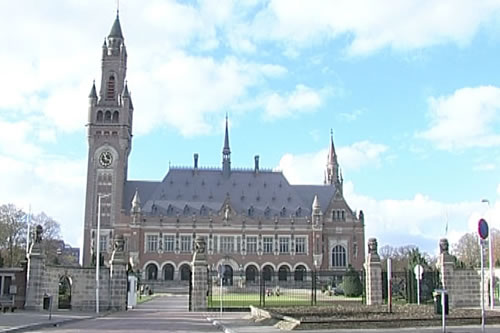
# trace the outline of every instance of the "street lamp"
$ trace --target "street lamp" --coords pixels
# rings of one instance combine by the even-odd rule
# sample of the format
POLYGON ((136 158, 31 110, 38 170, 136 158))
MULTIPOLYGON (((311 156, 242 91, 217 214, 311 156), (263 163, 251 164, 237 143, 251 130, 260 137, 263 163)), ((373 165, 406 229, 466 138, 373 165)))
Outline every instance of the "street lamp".
POLYGON ((96 244, 96 277, 95 275, 96 283, 96 288, 95 292, 96 296, 96 313, 99 313, 99 291, 100 283, 99 279, 100 257, 100 235, 101 213, 101 202, 103 198, 107 198, 111 196, 111 194, 98 194, 98 204, 97 221, 96 244))
MULTIPOLYGON (((492 246, 493 240, 493 231, 492 228, 489 234, 489 243, 488 245, 489 257, 490 283, 490 309, 493 310, 494 306, 494 277, 493 266, 494 268, 493 261, 493 250, 492 246)), ((487 199, 482 199, 481 202, 483 203, 487 203, 489 208, 491 202, 487 199)))

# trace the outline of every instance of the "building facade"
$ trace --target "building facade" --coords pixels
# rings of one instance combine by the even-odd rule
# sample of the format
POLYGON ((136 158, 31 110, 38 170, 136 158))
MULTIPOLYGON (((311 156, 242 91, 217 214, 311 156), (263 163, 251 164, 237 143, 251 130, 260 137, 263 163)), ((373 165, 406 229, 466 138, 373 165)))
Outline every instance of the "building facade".
POLYGON ((102 72, 99 93, 94 82, 89 97, 88 120, 88 140, 89 144, 84 233, 83 265, 92 265, 98 242, 105 259, 110 258, 112 237, 123 235, 131 266, 149 280, 188 280, 195 236, 201 236, 206 240, 209 265, 215 268, 222 264, 230 272, 239 271, 251 276, 261 272, 289 272, 318 269, 344 272, 349 265, 361 270, 365 257, 363 212, 354 212, 343 197, 343 181, 332 137, 329 143, 324 185, 291 185, 282 172, 262 169, 259 164, 259 156, 255 156, 254 168, 238 169, 232 168, 227 119, 223 144, 221 169, 199 167, 198 154, 194 154, 192 167, 170 168, 162 181, 136 181, 127 179, 128 159, 131 150, 134 109, 126 81, 127 53, 118 15, 102 47, 102 72), (100 220, 100 232, 97 236, 98 220, 100 220))

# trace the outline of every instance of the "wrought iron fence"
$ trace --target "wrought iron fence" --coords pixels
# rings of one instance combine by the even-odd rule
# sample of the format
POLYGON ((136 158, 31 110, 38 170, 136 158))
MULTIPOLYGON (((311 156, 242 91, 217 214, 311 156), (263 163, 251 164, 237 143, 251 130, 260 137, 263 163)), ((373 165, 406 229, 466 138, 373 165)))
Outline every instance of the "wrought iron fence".
MULTIPOLYGON (((417 284, 418 282, 413 272, 409 270, 398 272, 392 272, 392 299, 394 302, 409 303, 417 303, 417 284)), ((420 282, 420 299, 421 303, 433 302, 433 290, 440 288, 440 281, 439 272, 434 271, 423 272, 422 280, 420 282)), ((382 293, 384 301, 387 302, 388 296, 388 291, 387 272, 382 272, 382 293)))
POLYGON ((267 271, 259 272, 235 272, 229 276, 224 274, 221 279, 216 271, 210 271, 208 275, 208 293, 207 304, 209 309, 217 310, 222 306, 225 309, 238 309, 247 308, 251 305, 263 307, 309 305, 329 305, 340 302, 356 302, 361 303, 364 299, 364 273, 356 272, 359 285, 359 291, 356 297, 349 297, 345 295, 344 284, 346 273, 341 273, 329 271, 319 271, 271 272, 267 271))

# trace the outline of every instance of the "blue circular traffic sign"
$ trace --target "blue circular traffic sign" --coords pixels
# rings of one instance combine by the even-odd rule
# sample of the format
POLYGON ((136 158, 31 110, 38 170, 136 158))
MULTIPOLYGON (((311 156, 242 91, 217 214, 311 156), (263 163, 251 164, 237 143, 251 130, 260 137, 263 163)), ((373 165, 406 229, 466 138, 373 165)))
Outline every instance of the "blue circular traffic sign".
POLYGON ((483 240, 487 238, 489 234, 489 229, 488 224, 485 220, 481 218, 478 223, 478 233, 481 239, 483 239, 483 240))

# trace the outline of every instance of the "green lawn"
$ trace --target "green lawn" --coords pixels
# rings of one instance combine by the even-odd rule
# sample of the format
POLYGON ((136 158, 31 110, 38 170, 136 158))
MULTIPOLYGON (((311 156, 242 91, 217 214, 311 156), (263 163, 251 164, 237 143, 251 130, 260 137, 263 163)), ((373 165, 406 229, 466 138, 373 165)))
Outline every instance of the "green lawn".
MULTIPOLYGON (((308 293, 304 293, 288 294, 284 293, 279 296, 274 295, 272 296, 265 296, 265 307, 278 306, 306 306, 311 305, 311 295, 308 293)), ((258 306, 263 306, 260 302, 260 293, 223 293, 222 301, 222 305, 224 308, 235 307, 247 307, 251 305, 258 306)), ((361 298, 347 298, 343 296, 328 296, 318 293, 316 299, 316 305, 326 305, 341 302, 361 302, 361 298)), ((215 294, 208 297, 207 302, 209 308, 219 308, 221 299, 219 294, 215 294)))

